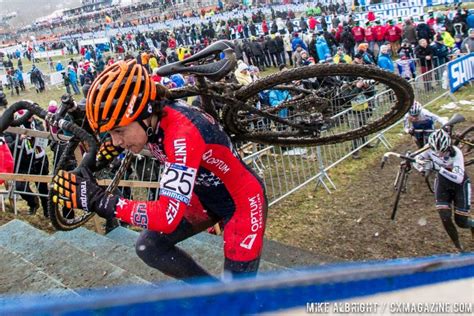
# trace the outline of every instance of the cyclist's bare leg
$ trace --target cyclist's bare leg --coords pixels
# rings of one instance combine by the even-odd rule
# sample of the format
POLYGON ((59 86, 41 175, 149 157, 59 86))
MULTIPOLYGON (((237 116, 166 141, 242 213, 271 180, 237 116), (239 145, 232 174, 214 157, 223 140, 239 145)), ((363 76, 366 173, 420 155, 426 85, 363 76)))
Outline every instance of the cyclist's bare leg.
POLYGON ((459 237, 458 232, 455 225, 452 220, 452 213, 451 209, 445 209, 447 208, 443 209, 438 209, 438 212, 440 216, 443 225, 447 233, 458 250, 463 251, 463 248, 459 240, 459 237))

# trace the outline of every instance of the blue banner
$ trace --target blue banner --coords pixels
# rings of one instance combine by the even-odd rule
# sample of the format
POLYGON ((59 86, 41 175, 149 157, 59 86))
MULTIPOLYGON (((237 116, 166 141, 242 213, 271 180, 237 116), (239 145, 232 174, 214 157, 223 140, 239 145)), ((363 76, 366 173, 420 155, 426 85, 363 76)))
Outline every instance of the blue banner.
POLYGON ((450 89, 451 92, 455 92, 457 90, 465 84, 474 79, 474 53, 470 53, 470 54, 463 57, 457 59, 453 61, 448 64, 448 74, 450 89))

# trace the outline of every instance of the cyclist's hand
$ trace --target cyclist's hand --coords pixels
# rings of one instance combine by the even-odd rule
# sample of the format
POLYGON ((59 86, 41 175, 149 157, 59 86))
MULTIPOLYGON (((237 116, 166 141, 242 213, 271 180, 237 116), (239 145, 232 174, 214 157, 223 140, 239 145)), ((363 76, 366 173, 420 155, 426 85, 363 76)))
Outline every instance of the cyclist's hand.
POLYGON ((110 218, 114 217, 115 207, 119 197, 107 194, 104 189, 98 186, 95 180, 87 169, 84 168, 80 170, 79 175, 78 175, 62 170, 61 169, 53 179, 52 186, 53 193, 52 202, 70 208, 78 208, 90 212, 95 212, 100 216, 104 218, 110 218))
POLYGON ((409 128, 408 131, 408 135, 409 133, 412 137, 413 136, 415 135, 415 131, 414 128, 409 128))
POLYGON ((446 125, 441 128, 449 134, 451 134, 452 128, 452 126, 450 125, 446 125))
POLYGON ((427 160, 422 158, 423 157, 416 157, 415 160, 416 160, 414 164, 415 169, 419 171, 420 172, 427 171, 432 169, 432 164, 431 160, 427 160))
POLYGON ((434 161, 432 164, 432 170, 437 171, 435 172, 439 172, 442 167, 436 163, 434 161))
POLYGON ((98 162, 104 162, 111 163, 123 150, 122 148, 114 146, 110 137, 107 137, 101 145, 97 154, 96 158, 98 162))

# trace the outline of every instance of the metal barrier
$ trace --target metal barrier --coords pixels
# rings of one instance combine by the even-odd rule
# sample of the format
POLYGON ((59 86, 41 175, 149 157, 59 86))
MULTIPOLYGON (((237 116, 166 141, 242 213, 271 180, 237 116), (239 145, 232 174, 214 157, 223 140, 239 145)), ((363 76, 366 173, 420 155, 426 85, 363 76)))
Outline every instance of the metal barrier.
MULTIPOLYGON (((15 164, 14 174, 1 174, 1 178, 7 180, 9 189, 2 193, 9 196, 20 195, 27 203, 30 209, 42 206, 44 210, 47 204, 48 184, 51 180, 51 174, 55 169, 70 137, 58 137, 48 132, 22 128, 9 128, 4 135, 10 145, 15 164), (34 183, 35 191, 31 190, 34 183)), ((158 180, 160 175, 160 164, 153 158, 142 156, 137 156, 127 171, 118 189, 126 198, 145 199, 157 199, 158 180)), ((99 173, 97 178, 100 185, 108 185, 120 165, 120 160, 117 160, 111 167, 99 173)), ((74 155, 63 168, 70 170, 77 166, 77 161, 82 160, 82 147, 78 146, 74 155)), ((17 214, 16 204, 13 211, 17 214)), ((38 120, 36 124, 38 128, 38 120)))
MULTIPOLYGON (((281 147, 273 146, 265 147, 255 144, 246 145, 241 151, 244 161, 252 167, 262 178, 265 184, 270 205, 273 205, 309 183, 315 182, 317 186, 322 185, 329 193, 336 187, 327 174, 329 170, 371 142, 375 141, 380 142, 388 148, 391 144, 384 138, 384 133, 398 124, 398 122, 382 132, 360 139, 337 144, 314 147, 281 147)), ((37 197, 39 197, 42 205, 46 205, 47 186, 65 143, 59 143, 50 133, 13 128, 9 128, 14 134, 11 142, 14 146, 13 154, 16 163, 14 175, 0 174, 0 177, 13 182, 9 188, 9 196, 18 195, 27 200, 29 206, 38 205, 37 197), (36 183, 37 192, 32 192, 30 183, 36 183)), ((120 185, 120 190, 125 197, 136 199, 156 199, 160 174, 160 164, 153 158, 143 156, 135 158, 120 185)), ((382 91, 362 102, 369 102, 370 108, 356 112, 349 108, 333 116, 337 130, 351 129, 384 114, 393 97, 392 92, 382 91)), ((417 100, 426 105, 447 94, 446 74, 447 65, 446 64, 416 77, 412 82, 417 100)), ((106 185, 114 175, 121 161, 117 161, 117 165, 98 175, 100 185, 106 185)), ((77 153, 76 157, 81 158, 81 153, 77 153)))
MULTIPOLYGON (((401 120, 382 131, 362 139, 336 144, 305 148, 283 148, 270 146, 244 158, 245 162, 252 166, 263 177, 266 187, 270 206, 278 202, 310 183, 323 186, 330 193, 336 186, 326 173, 331 169, 360 150, 368 144, 372 142, 380 143, 388 148, 392 147, 385 137, 385 133, 401 123, 401 120)), ((447 80, 447 63, 417 76, 411 83, 415 92, 415 98, 424 105, 428 105, 449 93, 447 80)), ((347 121, 350 128, 361 122, 368 121, 379 113, 383 113, 384 104, 390 104, 391 93, 383 92, 368 100, 373 103, 374 111, 367 111, 355 112, 350 109, 345 110, 334 117, 337 122, 336 126, 343 126, 347 121)))

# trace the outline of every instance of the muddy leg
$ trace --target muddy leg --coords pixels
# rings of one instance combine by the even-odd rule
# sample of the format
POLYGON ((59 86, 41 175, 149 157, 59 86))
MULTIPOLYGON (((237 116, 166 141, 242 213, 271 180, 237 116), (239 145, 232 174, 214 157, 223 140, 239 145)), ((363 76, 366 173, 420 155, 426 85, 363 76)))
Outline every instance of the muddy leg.
POLYGON ((463 251, 463 249, 461 243, 460 244, 458 233, 456 228, 452 220, 452 211, 448 209, 440 209, 438 211, 444 227, 449 236, 457 249, 461 251, 463 251))

